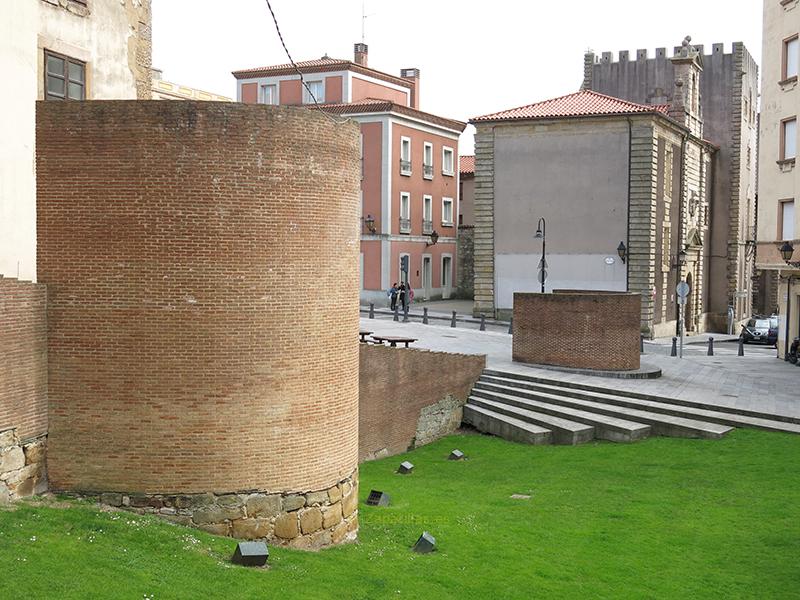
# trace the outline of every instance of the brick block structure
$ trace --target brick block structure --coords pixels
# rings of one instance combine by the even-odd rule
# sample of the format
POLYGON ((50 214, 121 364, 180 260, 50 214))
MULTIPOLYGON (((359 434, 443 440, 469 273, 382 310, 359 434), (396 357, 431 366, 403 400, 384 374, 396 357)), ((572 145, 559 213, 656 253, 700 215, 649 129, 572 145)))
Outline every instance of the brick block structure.
POLYGON ((44 285, 0 277, 0 504, 8 500, 40 492, 46 489, 45 452, 48 421, 47 414, 47 359, 46 290, 44 285))
POLYGON ((362 344, 360 351, 359 436, 359 459, 363 461, 397 454, 425 444, 455 431, 461 423, 462 409, 474 384, 485 367, 486 358, 482 355, 468 355, 362 344))
POLYGON ((76 103, 38 103, 37 112, 38 273, 49 290, 50 488, 123 499, 222 534, 244 534, 313 548, 354 536, 357 527, 358 353, 359 128, 351 122, 335 123, 319 112, 298 108, 221 103, 107 101, 76 103), (332 511, 340 502, 347 523, 316 527, 303 516, 305 509, 332 511), (328 300, 321 309, 321 289, 328 300))
POLYGON ((569 291, 550 294, 514 293, 512 354, 513 361, 587 369, 610 370, 634 370, 640 367, 639 341, 640 337, 641 296, 636 293, 580 292, 569 291))

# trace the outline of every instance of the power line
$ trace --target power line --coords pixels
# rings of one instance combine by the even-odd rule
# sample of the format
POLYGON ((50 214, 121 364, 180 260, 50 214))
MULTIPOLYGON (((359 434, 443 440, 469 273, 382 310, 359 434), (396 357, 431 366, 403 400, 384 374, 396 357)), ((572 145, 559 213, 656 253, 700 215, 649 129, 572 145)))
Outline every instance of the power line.
POLYGON ((276 16, 269 0, 266 0, 267 5, 270 12, 279 38, 285 52, 291 64, 300 77, 301 85, 306 89, 316 108, 320 111, 333 122, 337 124, 345 123, 349 119, 337 119, 331 114, 324 110, 322 105, 318 101, 311 89, 306 82, 302 72, 297 65, 291 55, 285 42, 277 20, 276 16))

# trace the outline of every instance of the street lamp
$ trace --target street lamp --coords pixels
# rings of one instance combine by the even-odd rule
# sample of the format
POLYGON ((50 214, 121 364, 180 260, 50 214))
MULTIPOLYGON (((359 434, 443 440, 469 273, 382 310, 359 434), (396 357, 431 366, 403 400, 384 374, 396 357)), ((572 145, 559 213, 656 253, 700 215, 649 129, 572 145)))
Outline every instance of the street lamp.
POLYGON ((620 241, 620 242, 617 248, 617 252, 623 264, 625 264, 626 260, 627 253, 627 249, 623 241, 620 241))
MULTIPOLYGON (((791 296, 791 288, 796 277, 791 275, 787 277, 786 314, 784 357, 784 361, 789 361, 789 343, 791 308, 792 301, 791 296)), ((800 268, 800 261, 791 261, 794 250, 793 246, 790 241, 785 241, 779 249, 782 258, 791 268, 800 268)))
POLYGON ((430 243, 426 242, 426 247, 435 245, 438 242, 439 236, 438 232, 434 229, 430 235, 430 243))
POLYGON ((366 227, 371 234, 376 234, 375 221, 374 217, 370 213, 363 219, 366 227))
POLYGON ((544 217, 541 217, 538 222, 536 232, 534 238, 542 240, 542 256, 540 264, 540 271, 541 293, 545 293, 546 265, 545 257, 546 251, 546 223, 544 217))
POLYGON ((789 265, 795 268, 800 268, 800 261, 791 261, 792 256, 794 251, 794 248, 790 241, 785 241, 779 250, 784 261, 789 265))

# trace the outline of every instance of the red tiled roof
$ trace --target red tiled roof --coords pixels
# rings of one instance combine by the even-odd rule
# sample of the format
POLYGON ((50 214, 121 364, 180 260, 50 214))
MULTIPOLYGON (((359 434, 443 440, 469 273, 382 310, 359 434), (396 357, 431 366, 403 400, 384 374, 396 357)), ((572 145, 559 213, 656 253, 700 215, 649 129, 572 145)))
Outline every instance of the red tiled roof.
POLYGON ((470 122, 536 119, 546 119, 568 117, 604 115, 615 115, 645 113, 658 113, 667 114, 669 105, 647 105, 635 103, 587 90, 583 90, 575 93, 525 106, 472 118, 470 122))
POLYGON ((475 166, 475 155, 465 155, 459 157, 459 170, 461 174, 474 174, 475 166))
POLYGON ((352 103, 337 103, 320 105, 320 109, 330 113, 343 115, 352 114, 394 112, 413 117, 430 123, 461 132, 466 127, 466 123, 434 115, 383 99, 366 98, 352 103))
MULTIPOLYGON (((411 88, 413 84, 408 80, 364 66, 348 60, 331 58, 326 55, 319 59, 297 62, 297 66, 303 74, 310 73, 349 70, 360 73, 398 85, 411 88)), ((232 73, 236 79, 245 79, 253 77, 286 75, 296 73, 296 69, 291 63, 282 64, 248 69, 233 71, 232 73)))

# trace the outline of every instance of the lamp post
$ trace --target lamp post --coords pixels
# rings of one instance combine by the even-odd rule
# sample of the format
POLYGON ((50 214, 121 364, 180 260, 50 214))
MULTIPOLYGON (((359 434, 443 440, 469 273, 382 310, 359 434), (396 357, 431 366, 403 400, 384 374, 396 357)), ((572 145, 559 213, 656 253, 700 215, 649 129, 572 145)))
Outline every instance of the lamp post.
POLYGON ((545 257, 546 255, 546 223, 544 217, 541 217, 538 222, 536 232, 534 238, 542 240, 542 256, 539 267, 540 271, 541 293, 545 293, 546 265, 545 257))
MULTIPOLYGON (((791 289, 793 281, 795 277, 790 275, 787 279, 786 314, 784 360, 789 362, 789 344, 790 328, 791 306, 791 289)), ((794 250, 794 248, 790 241, 785 241, 779 249, 781 256, 788 266, 796 269, 800 269, 800 261, 791 261, 794 250)))

